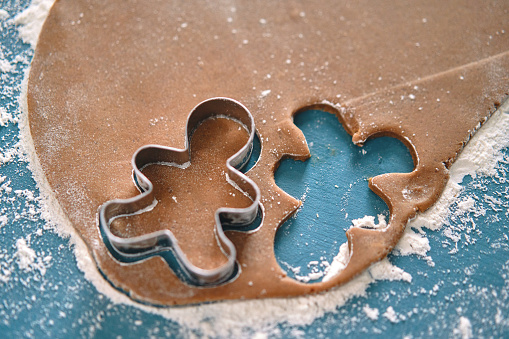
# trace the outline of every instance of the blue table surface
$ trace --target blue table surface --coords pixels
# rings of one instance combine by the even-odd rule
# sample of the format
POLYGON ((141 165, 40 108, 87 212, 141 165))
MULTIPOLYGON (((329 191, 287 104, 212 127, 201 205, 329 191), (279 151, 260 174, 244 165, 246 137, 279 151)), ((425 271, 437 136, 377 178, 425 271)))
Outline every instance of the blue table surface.
MULTIPOLYGON (((449 226, 439 231, 425 230, 431 249, 428 253, 435 265, 431 267, 423 257, 390 255, 390 262, 412 275, 412 282, 394 281, 378 281, 368 288, 366 296, 352 298, 346 304, 305 326, 281 324, 269 333, 275 337, 292 337, 298 335, 316 337, 429 337, 462 337, 457 330, 461 316, 469 319, 474 337, 509 337, 509 242, 508 238, 509 212, 509 185, 498 177, 465 177, 459 200, 473 194, 480 198, 476 203, 485 208, 485 214, 469 213, 448 220, 449 226), (396 324, 381 316, 376 320, 370 320, 362 309, 366 304, 383 312, 390 306, 402 316, 396 324), (461 236, 457 244, 444 234, 445 229, 457 231, 461 236), (499 204, 490 204, 487 195, 499 199, 499 204)), ((0 177, 5 177, 0 184, 0 214, 9 219, 0 229, 0 337, 108 337, 121 336, 127 338, 158 336, 184 337, 204 334, 197 330, 187 330, 177 323, 133 306, 119 305, 99 293, 79 269, 68 240, 60 237, 48 227, 40 215, 39 192, 23 157, 13 154, 13 160, 0 163, 0 177), (23 238, 37 254, 36 268, 31 270, 20 269, 16 256, 16 242, 23 238)), ((276 255, 282 267, 302 267, 298 274, 288 270, 289 276, 304 275, 324 269, 308 263, 314 260, 331 262, 345 238, 344 231, 349 228, 352 220, 366 215, 389 214, 386 204, 367 188, 367 178, 385 172, 410 172, 413 167, 411 156, 405 146, 395 139, 382 138, 369 141, 362 149, 354 145, 335 117, 320 111, 307 111, 297 116, 294 121, 305 133, 313 157, 305 162, 284 160, 275 175, 276 183, 293 196, 304 199, 304 204, 297 217, 289 219, 278 231, 275 246, 276 255)), ((13 67, 0 75, 0 106, 15 118, 20 114, 18 100, 23 79, 33 54, 31 47, 21 41, 16 28, 10 19, 29 5, 27 0, 12 1, 5 0, 0 3, 10 16, 0 22, 0 57, 9 62, 13 67)), ((10 121, 0 128, 0 152, 5 157, 19 140, 19 127, 17 121, 10 121)), ((508 172, 509 149, 504 149, 506 162, 497 165, 500 178, 508 172)))

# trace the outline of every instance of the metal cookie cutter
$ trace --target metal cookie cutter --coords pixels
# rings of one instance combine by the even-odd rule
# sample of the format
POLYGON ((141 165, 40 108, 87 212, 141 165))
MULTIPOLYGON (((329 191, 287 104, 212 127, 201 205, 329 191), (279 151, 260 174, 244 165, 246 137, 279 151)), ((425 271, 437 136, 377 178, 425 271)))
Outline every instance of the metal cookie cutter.
POLYGON ((255 132, 254 118, 246 107, 233 99, 225 98, 213 98, 202 102, 193 109, 188 117, 186 128, 185 149, 180 149, 157 145, 145 145, 138 149, 132 156, 133 178, 141 193, 134 198, 109 200, 99 208, 99 226, 108 239, 113 249, 119 254, 131 259, 146 257, 147 255, 169 250, 173 252, 182 269, 192 280, 201 285, 210 285, 222 283, 232 275, 235 269, 236 249, 234 245, 224 234, 223 225, 235 230, 239 230, 253 222, 257 215, 259 207, 260 191, 257 185, 249 178, 239 171, 249 160, 252 151, 255 132), (228 177, 232 184, 247 194, 252 201, 251 206, 244 208, 218 208, 215 213, 215 232, 218 243, 228 259, 226 263, 219 267, 212 269, 202 269, 192 264, 181 249, 176 238, 170 230, 163 230, 130 238, 124 238, 114 235, 111 231, 110 226, 112 221, 117 218, 147 211, 153 208, 157 203, 153 193, 153 185, 142 172, 143 167, 152 164, 162 164, 170 166, 183 166, 191 162, 190 141, 192 134, 201 122, 211 117, 226 117, 237 121, 243 125, 249 133, 249 138, 246 144, 235 154, 228 159, 226 163, 228 177))

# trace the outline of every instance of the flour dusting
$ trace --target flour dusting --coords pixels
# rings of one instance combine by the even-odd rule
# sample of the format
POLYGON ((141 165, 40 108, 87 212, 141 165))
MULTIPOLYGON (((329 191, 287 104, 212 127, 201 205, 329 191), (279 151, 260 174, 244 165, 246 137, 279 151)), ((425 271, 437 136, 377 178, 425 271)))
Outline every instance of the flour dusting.
POLYGON ((458 327, 454 329, 453 333, 457 335, 460 335, 462 339, 471 339, 473 336, 471 323, 469 319, 465 317, 460 317, 458 327))
POLYGON ((368 306, 370 305, 365 305, 363 308, 363 310, 368 318, 374 321, 379 319, 379 310, 376 308, 372 308, 368 306))
POLYGON ((394 310, 392 306, 389 306, 386 311, 383 315, 386 318, 393 323, 395 323, 399 322, 399 320, 398 316, 394 310))
POLYGON ((55 0, 33 0, 30 6, 24 11, 17 15, 14 19, 14 23, 19 26, 19 33, 24 42, 30 44, 35 49, 41 29, 54 1, 55 0))
POLYGON ((35 251, 29 247, 24 239, 18 239, 16 243, 17 252, 15 254, 19 268, 25 271, 29 271, 32 270, 32 266, 35 260, 36 256, 35 251))

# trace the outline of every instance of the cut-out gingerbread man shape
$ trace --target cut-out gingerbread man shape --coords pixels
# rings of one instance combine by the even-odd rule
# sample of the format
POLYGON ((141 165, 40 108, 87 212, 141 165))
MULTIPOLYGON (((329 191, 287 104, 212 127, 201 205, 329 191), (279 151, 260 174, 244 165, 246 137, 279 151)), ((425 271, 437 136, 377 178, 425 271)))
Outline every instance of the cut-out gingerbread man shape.
POLYGON ((274 175, 276 184, 289 195, 302 200, 302 207, 278 229, 275 242, 275 253, 279 264, 287 271, 288 276, 303 282, 314 283, 321 280, 328 271, 329 266, 324 262, 331 263, 340 250, 340 246, 346 242, 345 231, 353 226, 352 220, 369 216, 382 215, 387 218, 389 212, 386 203, 368 188, 368 179, 384 173, 409 173, 414 169, 411 155, 405 145, 395 138, 385 137, 370 140, 361 148, 354 145, 336 116, 327 112, 310 110, 294 116, 294 123, 301 129, 305 136, 310 149, 310 158, 305 161, 296 161, 290 158, 283 160, 274 175))
POLYGON ((172 251, 185 274, 194 282, 201 285, 222 283, 232 276, 235 270, 236 249, 233 244, 224 234, 223 225, 228 225, 240 230, 254 220, 258 211, 259 189, 251 180, 236 169, 244 166, 250 158, 255 130, 252 116, 244 106, 234 100, 223 98, 213 98, 198 105, 189 115, 185 149, 176 149, 155 145, 148 145, 139 149, 133 156, 134 181, 142 193, 134 198, 110 201, 101 206, 99 214, 99 224, 113 250, 123 257, 144 259, 149 255, 168 250, 172 251), (182 210, 189 210, 190 205, 194 214, 181 213, 182 210))

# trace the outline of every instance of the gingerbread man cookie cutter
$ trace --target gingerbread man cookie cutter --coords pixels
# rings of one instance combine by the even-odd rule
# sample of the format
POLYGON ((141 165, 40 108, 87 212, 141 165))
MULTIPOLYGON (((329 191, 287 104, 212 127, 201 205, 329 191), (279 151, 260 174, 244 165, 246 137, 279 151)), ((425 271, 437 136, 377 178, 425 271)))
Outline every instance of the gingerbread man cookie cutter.
POLYGON ((228 226, 228 230, 236 230, 241 231, 255 220, 259 211, 260 191, 258 186, 248 177, 238 170, 246 165, 250 158, 253 147, 253 142, 256 131, 253 117, 246 107, 233 99, 218 97, 203 101, 192 110, 187 119, 184 150, 160 145, 146 145, 139 148, 132 157, 133 179, 141 194, 128 199, 116 199, 106 202, 99 208, 98 217, 99 226, 115 252, 130 259, 139 259, 165 251, 171 250, 184 272, 195 282, 200 285, 216 285, 224 282, 230 278, 236 269, 236 248, 224 233, 223 226, 228 226), (227 171, 227 176, 229 183, 246 194, 252 201, 250 206, 243 208, 231 208, 223 207, 215 210, 215 233, 218 244, 227 258, 226 262, 220 266, 212 269, 202 269, 192 264, 180 247, 176 238, 170 230, 162 230, 138 236, 127 238, 120 237, 112 233, 110 226, 114 219, 148 211, 155 207, 157 201, 154 195, 153 184, 142 172, 143 168, 149 165, 158 164, 181 167, 187 166, 191 160, 190 140, 193 133, 202 122, 213 117, 229 118, 238 122, 249 132, 249 138, 245 145, 226 161, 227 171))

